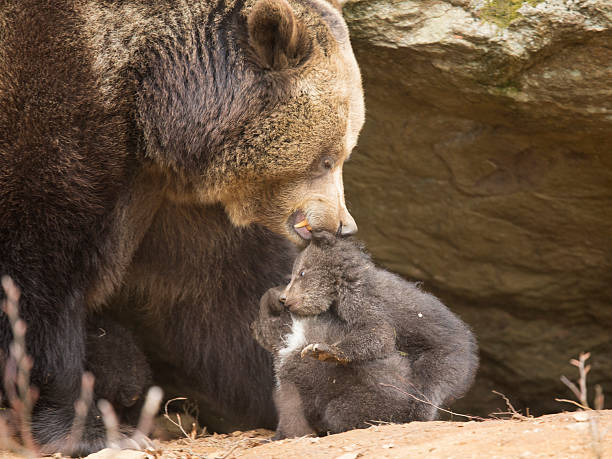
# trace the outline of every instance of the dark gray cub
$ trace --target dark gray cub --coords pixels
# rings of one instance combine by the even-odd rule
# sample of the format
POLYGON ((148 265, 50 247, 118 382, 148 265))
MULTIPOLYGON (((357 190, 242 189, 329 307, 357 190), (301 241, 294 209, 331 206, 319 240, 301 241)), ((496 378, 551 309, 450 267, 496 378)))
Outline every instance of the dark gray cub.
POLYGON ((143 405, 146 391, 152 384, 152 373, 146 357, 128 330, 109 318, 98 316, 88 317, 87 326, 87 341, 86 348, 87 356, 86 369, 94 375, 95 379, 94 391, 96 400, 102 398, 108 400, 112 405, 121 422, 128 424, 135 425, 139 418, 141 409, 143 405))
POLYGON ((434 420, 440 407, 463 395, 471 385, 478 365, 477 346, 469 327, 436 298, 396 275, 376 267, 357 241, 321 234, 296 258, 289 286, 270 289, 261 299, 259 318, 251 325, 255 336, 261 345, 273 354, 277 381, 275 401, 279 417, 276 439, 329 432, 336 433, 355 428, 364 428, 375 421, 398 422, 434 420))

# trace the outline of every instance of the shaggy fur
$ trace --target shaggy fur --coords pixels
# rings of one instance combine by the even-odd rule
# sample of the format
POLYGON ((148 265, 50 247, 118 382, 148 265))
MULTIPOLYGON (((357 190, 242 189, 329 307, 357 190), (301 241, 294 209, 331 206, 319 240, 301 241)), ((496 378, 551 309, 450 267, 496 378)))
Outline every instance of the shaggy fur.
MULTIPOLYGON (((41 392, 32 417, 35 439, 52 453, 64 447, 72 423, 74 403, 86 364, 87 316, 98 310, 116 317, 144 341, 158 383, 201 401, 218 419, 237 420, 244 426, 271 425, 276 421, 269 395, 273 383, 270 358, 250 337, 247 326, 256 314, 258 299, 266 289, 283 281, 295 252, 281 236, 302 245, 312 234, 304 228, 299 235, 292 226, 305 216, 313 228, 352 233, 357 228, 344 203, 341 168, 354 145, 363 122, 363 102, 359 75, 341 16, 321 0, 187 0, 181 1, 7 0, 0 7, 0 273, 11 276, 22 290, 21 313, 28 326, 28 351, 33 357, 32 382, 41 392), (189 391, 175 384, 185 374, 189 391)), ((85 436, 76 449, 63 452, 86 454, 104 445, 104 429, 94 409, 85 436)), ((12 337, 7 319, 0 316, 0 349, 6 353, 12 337)))
POLYGON ((146 357, 135 341, 131 333, 126 329, 108 318, 93 316, 88 319, 86 350, 87 356, 86 367, 95 377, 94 393, 96 399, 106 399, 111 403, 120 420, 128 424, 133 424, 137 423, 147 390, 152 384, 152 373, 146 357))
POLYGON ((354 428, 363 428, 376 421, 399 422, 434 420, 438 414, 436 409, 463 395, 472 383, 478 363, 476 342, 469 328, 436 298, 397 276, 375 266, 357 243, 323 234, 323 240, 314 240, 296 259, 290 284, 285 288, 270 289, 261 299, 259 318, 252 326, 256 339, 275 356, 277 387, 275 398, 279 419, 276 438, 297 437, 314 433, 339 432, 354 428))
POLYGON ((257 301, 270 285, 281 284, 289 272, 297 251, 289 242, 256 225, 246 228, 233 228, 221 207, 181 206, 165 205, 158 213, 133 260, 132 266, 126 277, 126 285, 113 298, 113 314, 117 321, 127 325, 142 344, 154 372, 155 382, 165 388, 166 397, 183 396, 199 403, 202 421, 212 431, 227 431, 263 426, 273 428, 277 420, 271 395, 274 382, 271 357, 252 338, 248 325, 257 317, 257 301), (279 252, 270 251, 274 246, 279 252))

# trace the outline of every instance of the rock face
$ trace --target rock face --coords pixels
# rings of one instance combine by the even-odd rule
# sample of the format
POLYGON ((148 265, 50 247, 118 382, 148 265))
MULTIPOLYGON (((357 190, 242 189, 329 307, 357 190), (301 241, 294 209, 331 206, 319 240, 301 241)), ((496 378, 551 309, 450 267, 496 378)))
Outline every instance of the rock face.
POLYGON ((506 407, 492 389, 505 393, 517 407, 529 407, 533 413, 555 412, 567 407, 553 400, 572 396, 559 379, 563 373, 573 379, 578 372, 567 361, 582 351, 592 351, 589 384, 601 383, 607 393, 607 407, 612 401, 612 3, 608 0, 549 0, 542 2, 514 0, 469 1, 463 0, 366 0, 347 3, 344 8, 366 89, 367 120, 358 148, 344 170, 347 199, 360 228, 360 236, 379 263, 408 278, 420 280, 472 326, 479 339, 482 363, 475 389, 456 407, 472 414, 486 414, 506 407))

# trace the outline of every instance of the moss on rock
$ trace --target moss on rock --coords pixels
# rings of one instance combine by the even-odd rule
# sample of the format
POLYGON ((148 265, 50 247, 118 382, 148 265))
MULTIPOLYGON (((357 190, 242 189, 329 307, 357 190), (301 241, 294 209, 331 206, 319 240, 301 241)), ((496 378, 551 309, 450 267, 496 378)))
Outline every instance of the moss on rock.
POLYGON ((493 23, 502 28, 506 28, 514 21, 522 17, 518 10, 519 10, 524 3, 528 3, 531 5, 537 5, 542 0, 486 0, 485 6, 480 11, 480 17, 484 20, 493 23))

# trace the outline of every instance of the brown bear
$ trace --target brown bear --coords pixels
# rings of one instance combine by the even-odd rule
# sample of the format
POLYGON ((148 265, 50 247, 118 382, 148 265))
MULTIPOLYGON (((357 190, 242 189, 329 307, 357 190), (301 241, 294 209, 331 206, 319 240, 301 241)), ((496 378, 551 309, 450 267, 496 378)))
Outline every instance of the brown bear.
POLYGON ((364 428, 377 421, 392 422, 426 421, 436 419, 440 407, 463 395, 472 384, 479 363, 476 342, 468 326, 436 298, 396 275, 375 266, 360 244, 350 238, 340 239, 325 233, 316 233, 311 243, 296 259, 290 283, 284 288, 271 288, 261 299, 259 317, 251 326, 259 343, 274 355, 276 380, 275 400, 279 416, 276 438, 297 437, 311 434, 336 433, 355 428, 364 428))
MULTIPOLYGON (((33 357, 32 382, 41 393, 32 413, 32 432, 43 450, 85 454, 104 446, 104 432, 97 410, 92 406, 84 439, 68 452, 65 446, 78 443, 68 439, 82 372, 86 367, 86 319, 93 311, 109 314, 129 329, 148 355, 156 383, 202 403, 204 414, 220 428, 275 425, 276 417, 271 397, 273 382, 271 359, 251 338, 248 324, 255 318, 260 296, 289 273, 297 245, 303 245, 317 229, 351 235, 357 228, 343 201, 342 166, 356 143, 364 116, 360 76, 341 13, 325 0, 187 0, 183 1, 6 0, 0 10, 0 274, 12 277, 22 291, 21 314, 27 324, 28 351, 33 357)), ((4 316, 0 320, 0 349, 6 353, 13 336, 4 316)))

